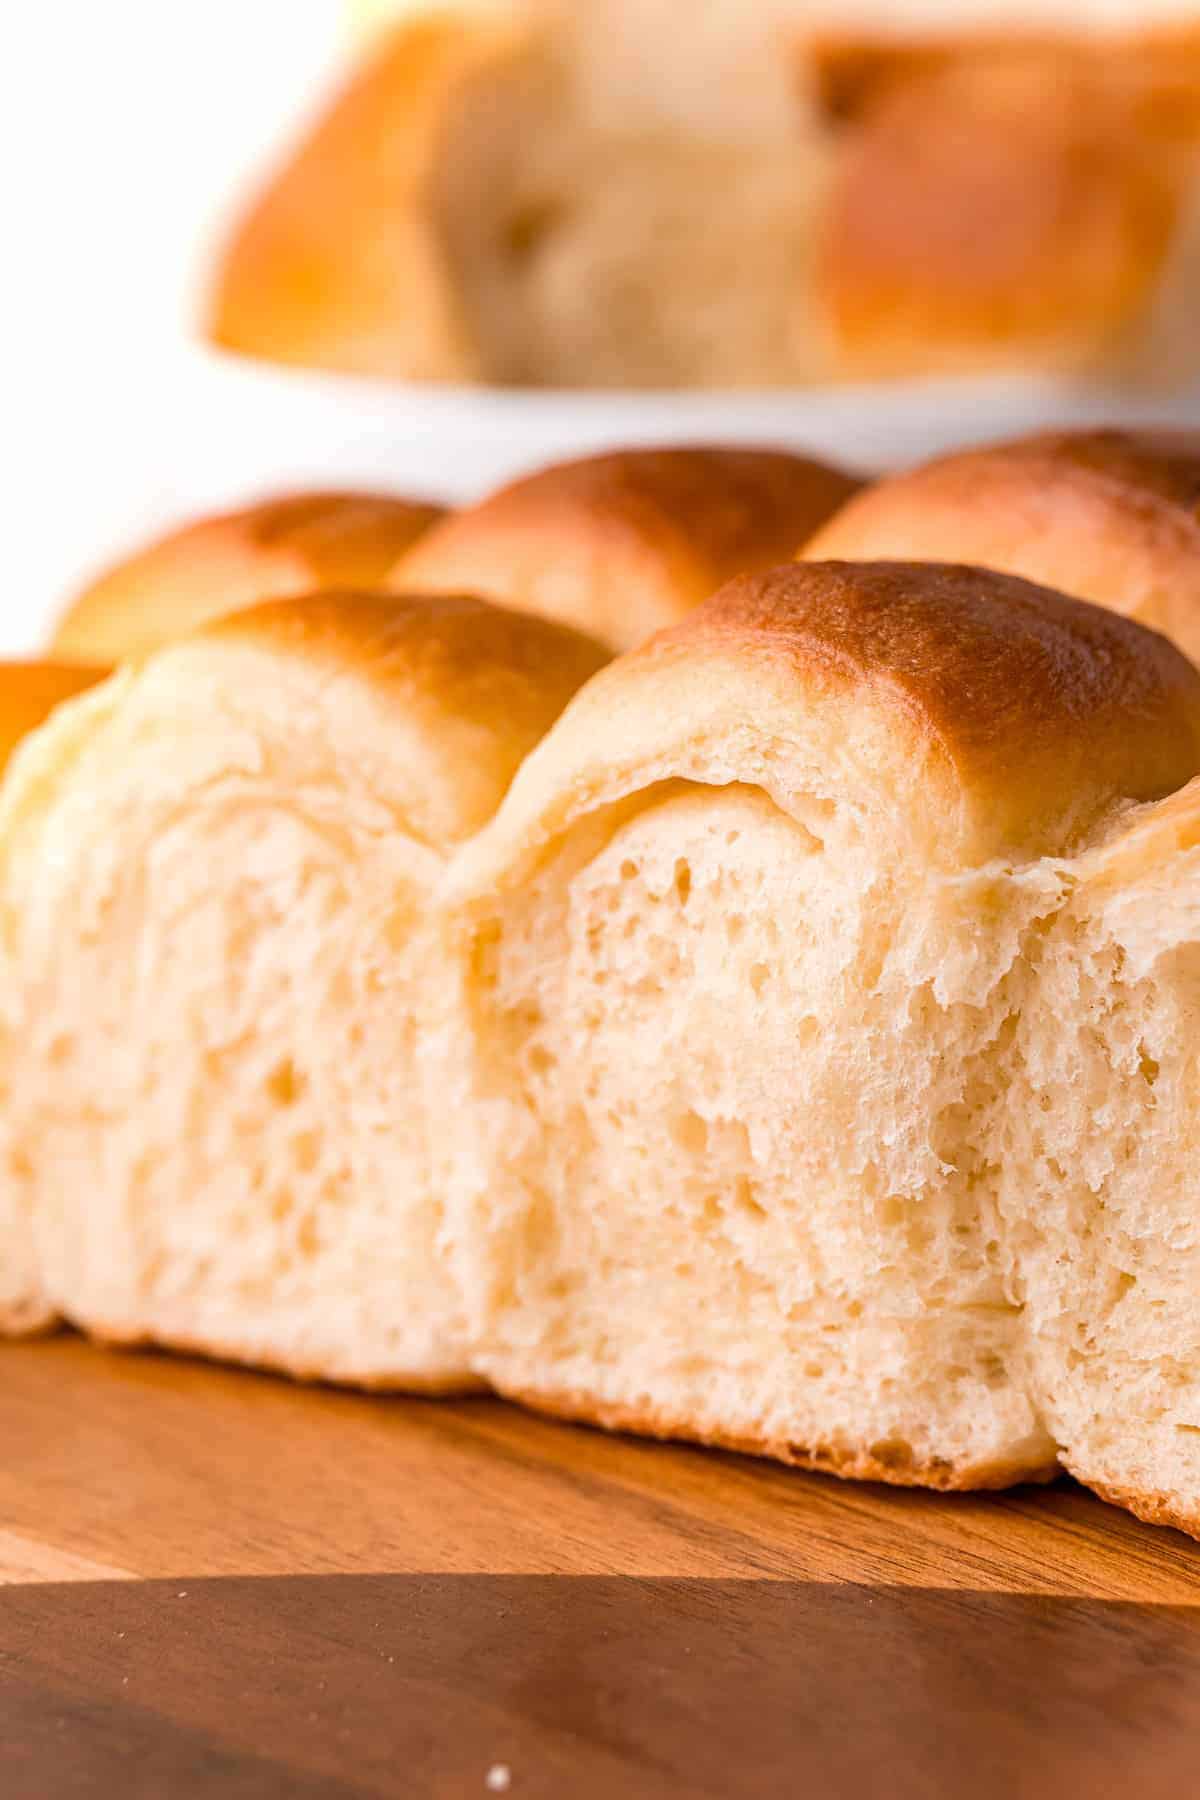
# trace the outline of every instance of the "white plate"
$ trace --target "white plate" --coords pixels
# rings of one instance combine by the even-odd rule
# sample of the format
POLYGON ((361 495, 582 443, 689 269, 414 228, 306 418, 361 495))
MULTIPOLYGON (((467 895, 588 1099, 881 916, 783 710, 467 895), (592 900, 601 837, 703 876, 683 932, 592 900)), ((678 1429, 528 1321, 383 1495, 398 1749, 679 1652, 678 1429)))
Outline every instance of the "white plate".
POLYGON ((69 434, 55 436, 54 529, 38 520, 16 606, 0 610, 0 650, 11 654, 36 646, 64 597, 101 562, 189 515, 266 493, 304 486, 370 486, 463 502, 519 472, 562 457, 620 445, 714 441, 780 446, 811 452, 864 471, 882 469, 960 444, 1013 434, 1047 424, 1156 423, 1200 425, 1200 390, 1153 396, 1034 378, 903 383, 779 392, 685 393, 515 390, 387 384, 267 365, 190 345, 139 368, 134 400, 126 369, 114 368, 111 400, 98 393, 91 375, 88 407, 69 434))
POLYGON ((237 460, 237 483, 375 482, 468 500, 522 470, 556 458, 619 445, 692 441, 744 442, 806 450, 861 469, 878 470, 958 445, 1054 424, 1150 422, 1200 425, 1200 385, 1184 393, 1154 396, 1035 377, 911 382, 760 392, 567 391, 394 385, 285 369, 201 350, 193 363, 194 405, 205 417, 205 439, 214 443, 228 434, 228 456, 237 460))

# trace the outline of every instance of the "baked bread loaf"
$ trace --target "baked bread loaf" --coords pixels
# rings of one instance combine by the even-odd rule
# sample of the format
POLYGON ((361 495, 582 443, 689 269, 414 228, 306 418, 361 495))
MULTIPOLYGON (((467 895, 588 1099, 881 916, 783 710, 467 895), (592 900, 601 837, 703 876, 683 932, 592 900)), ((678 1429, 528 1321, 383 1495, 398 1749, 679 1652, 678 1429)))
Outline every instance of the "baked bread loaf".
POLYGON ((859 485, 851 476, 808 458, 775 451, 714 447, 679 447, 617 451, 558 464, 516 480, 472 507, 446 517, 402 556, 390 581, 405 592, 471 592, 575 625, 617 649, 631 648, 661 627, 674 623, 737 573, 764 569, 787 558, 859 485))
POLYGON ((344 492, 308 492, 279 497, 191 523, 168 534, 106 571, 75 598, 57 625, 51 645, 55 655, 94 662, 116 662, 145 653, 188 632, 215 614, 243 609, 262 599, 304 593, 322 587, 378 588, 397 557, 441 516, 441 507, 390 495, 344 492))
POLYGON ((1118 611, 1166 634, 1200 664, 1200 435, 1141 432, 1053 432, 951 454, 879 481, 852 498, 805 546, 806 559, 960 561, 1018 575, 1118 611))
POLYGON ((1200 674, 1162 638, 1108 612, 997 574, 955 567, 798 565, 735 582, 685 621, 595 676, 523 766, 494 822, 458 855, 446 896, 460 939, 462 1050, 447 1079, 448 1114, 479 1119, 473 1145, 459 1132, 448 1189, 466 1315, 479 1372, 503 1392, 579 1419, 745 1448, 842 1474, 960 1488, 1050 1476, 1060 1462, 1112 1492, 1200 1529, 1200 1454, 1174 1425, 1199 1404, 1192 1137, 1198 910, 1192 798, 1142 812, 1200 768, 1200 674))
POLYGON ((35 1221, 37 1280, 9 1316, 52 1309, 105 1338, 168 1344, 331 1379, 432 1389, 471 1384, 454 1293, 441 1265, 439 1199, 430 1186, 421 1073, 437 1040, 445 974, 429 900, 448 855, 489 818, 521 758, 604 654, 578 633, 464 598, 423 602, 331 593, 272 603, 212 624, 63 709, 17 753, 3 803, 5 998, 19 1055, 8 1057, 5 1120, 18 1202, 35 1221))
MULTIPOLYGON (((6 1178, 0 1185, 0 1334, 18 1335, 42 1329, 51 1321, 41 1291, 29 1214, 16 1181, 6 1178)), ((100 680, 104 672, 67 664, 0 662, 0 771, 5 767, 20 741, 38 726, 62 703, 100 680)), ((11 1168, 13 1151, 5 1112, 0 1108, 0 1157, 6 1172, 11 1168)))
POLYGON ((260 357, 399 379, 606 387, 786 386, 852 375, 1041 366, 1125 371, 1146 364, 1170 379, 1200 364, 1194 289, 1200 274, 1200 32, 1025 33, 989 41, 970 31, 914 45, 887 29, 814 38, 811 8, 786 0, 693 7, 681 33, 677 0, 522 0, 501 8, 461 3, 450 10, 417 11, 381 42, 238 223, 216 274, 209 329, 219 344, 260 357))

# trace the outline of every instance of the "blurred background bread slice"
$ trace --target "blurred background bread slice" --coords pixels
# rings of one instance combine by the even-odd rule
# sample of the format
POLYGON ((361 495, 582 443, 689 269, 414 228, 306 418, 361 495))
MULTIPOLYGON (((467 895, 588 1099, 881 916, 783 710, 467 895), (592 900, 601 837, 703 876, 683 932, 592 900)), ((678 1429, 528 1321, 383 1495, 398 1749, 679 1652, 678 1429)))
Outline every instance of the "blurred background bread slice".
POLYGON ((518 0, 441 15, 409 7, 247 213, 217 270, 211 329, 217 342, 254 355, 385 376, 557 387, 776 387, 853 377, 1027 368, 1120 371, 1157 360, 1161 377, 1200 365, 1200 324, 1175 307, 1168 339, 1154 328, 1195 210, 1200 124, 1200 25, 1032 28, 1022 22, 905 33, 902 15, 829 31, 827 10, 783 1, 696 8, 681 34, 677 9, 655 0, 518 0))
POLYGON ((705 8, 703 30, 674 31, 671 11, 643 0, 582 5, 515 4, 409 16, 382 38, 236 229, 217 273, 210 330, 223 346, 291 362, 395 377, 567 386, 705 386, 770 384, 812 376, 815 342, 807 304, 819 162, 792 94, 787 60, 771 28, 773 9, 705 8))
MULTIPOLYGON (((1195 29, 1107 35, 1059 34, 817 40, 806 52, 813 92, 841 142, 826 219, 819 282, 831 323, 836 368, 853 377, 1036 363, 1080 369, 1138 360, 1147 374, 1163 283, 1180 274, 1172 259, 1191 221, 1200 146, 1200 22, 1195 29)), ((1195 324, 1170 365, 1200 356, 1200 325, 1195 324)))

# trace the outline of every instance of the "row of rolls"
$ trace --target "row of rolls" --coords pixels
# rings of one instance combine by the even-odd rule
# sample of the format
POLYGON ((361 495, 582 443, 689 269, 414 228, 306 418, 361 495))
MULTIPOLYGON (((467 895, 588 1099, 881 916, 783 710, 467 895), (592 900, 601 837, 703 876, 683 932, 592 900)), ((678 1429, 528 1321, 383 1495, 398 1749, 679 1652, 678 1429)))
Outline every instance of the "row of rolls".
POLYGON ((114 1342, 150 1342, 371 1388, 498 1391, 579 1420, 741 1447, 845 1475, 946 1487, 998 1486, 1068 1470, 1143 1515, 1200 1533, 1200 1213, 1194 1192, 1200 992, 1200 438, 1098 431, 1050 434, 962 452, 870 482, 796 454, 706 446, 614 452, 540 470, 459 511, 380 494, 298 494, 189 524, 107 571, 60 618, 46 660, 3 669, 1 875, 0 1325, 17 1334, 65 1320, 114 1342))

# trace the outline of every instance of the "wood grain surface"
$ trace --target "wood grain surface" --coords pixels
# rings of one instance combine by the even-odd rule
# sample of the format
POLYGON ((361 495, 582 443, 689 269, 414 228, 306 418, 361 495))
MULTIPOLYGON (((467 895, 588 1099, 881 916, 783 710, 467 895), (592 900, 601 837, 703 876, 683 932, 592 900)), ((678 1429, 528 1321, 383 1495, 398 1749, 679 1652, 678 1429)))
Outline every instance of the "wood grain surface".
POLYGON ((471 1795, 745 1794, 1051 1796, 1071 1782, 1082 1796, 1191 1793, 1200 1728, 1200 1545, 1133 1520, 1068 1484, 995 1496, 940 1496, 840 1483, 737 1457, 572 1429, 487 1399, 455 1403, 368 1398, 155 1356, 106 1353, 67 1336, 0 1350, 0 1791, 4 1800, 82 1796, 471 1795))

